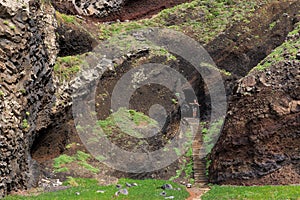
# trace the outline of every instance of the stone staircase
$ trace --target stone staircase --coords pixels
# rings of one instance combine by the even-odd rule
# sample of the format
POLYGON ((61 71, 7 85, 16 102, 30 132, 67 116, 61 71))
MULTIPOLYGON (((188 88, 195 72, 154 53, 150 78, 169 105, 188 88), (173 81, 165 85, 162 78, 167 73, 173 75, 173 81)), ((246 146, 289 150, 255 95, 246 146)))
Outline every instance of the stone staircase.
POLYGON ((192 130, 195 135, 192 145, 193 153, 193 159, 194 167, 193 165, 194 171, 194 179, 196 184, 202 185, 206 185, 208 182, 208 180, 206 174, 206 167, 205 152, 202 150, 201 150, 203 139, 202 141, 202 137, 201 128, 199 124, 199 120, 192 118, 187 118, 187 121, 192 129, 192 130))

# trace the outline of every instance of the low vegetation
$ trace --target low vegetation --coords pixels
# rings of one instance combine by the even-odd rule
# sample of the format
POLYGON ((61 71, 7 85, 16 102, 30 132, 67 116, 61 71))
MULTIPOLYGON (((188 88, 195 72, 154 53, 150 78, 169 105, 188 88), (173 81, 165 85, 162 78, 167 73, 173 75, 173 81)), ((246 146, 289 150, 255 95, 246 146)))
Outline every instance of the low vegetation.
POLYGON ((218 199, 227 200, 264 200, 268 199, 273 200, 284 200, 282 199, 289 200, 300 200, 300 186, 245 186, 213 186, 210 191, 205 194, 202 197, 201 196, 202 200, 214 200, 218 199))
MULTIPOLYGON (((264 70, 277 63, 281 61, 283 61, 287 59, 289 60, 293 60, 296 59, 296 56, 299 50, 300 42, 300 40, 293 41, 293 38, 292 40, 288 40, 284 42, 281 46, 278 47, 254 68, 253 70, 264 70), (288 57, 287 58, 284 54, 288 55, 288 57)), ((296 35, 300 34, 300 23, 297 23, 294 30, 288 34, 288 38, 292 38, 296 37, 296 35)))
POLYGON ((231 24, 235 22, 239 22, 250 23, 249 19, 253 14, 255 9, 267 2, 267 0, 259 1, 250 1, 241 0, 237 5, 234 1, 222 0, 215 1, 205 0, 194 0, 193 2, 181 4, 172 8, 166 9, 161 12, 153 18, 130 22, 119 22, 111 24, 103 24, 99 25, 99 35, 98 37, 100 40, 107 39, 112 36, 118 34, 135 29, 150 27, 165 27, 180 31, 187 34, 203 44, 206 44, 222 32, 231 24))
MULTIPOLYGON (((216 142, 217 141, 224 122, 223 119, 219 119, 214 122, 211 122, 211 124, 208 129, 207 123, 203 122, 201 124, 202 128, 202 132, 204 145, 205 151, 207 155, 209 155, 216 142)), ((211 163, 211 161, 209 158, 209 156, 207 156, 206 159, 206 176, 209 176, 209 170, 208 170, 211 163)))
POLYGON ((109 135, 110 134, 116 129, 119 127, 123 131, 128 134, 137 136, 140 135, 140 131, 136 128, 138 127, 143 128, 141 127, 148 128, 153 128, 157 127, 158 123, 154 120, 142 113, 134 110, 128 110, 125 108, 120 108, 120 109, 112 114, 107 119, 98 121, 98 125, 103 129, 105 133, 109 135), (142 127, 139 126, 142 125, 142 127))
POLYGON ((72 15, 68 15, 61 13, 57 11, 56 12, 56 17, 58 20, 58 22, 61 22, 62 21, 66 23, 75 23, 76 19, 76 17, 72 15))
POLYGON ((189 181, 189 183, 194 183, 193 174, 193 163, 194 165, 193 158, 193 151, 191 145, 190 147, 184 156, 183 155, 182 163, 179 169, 177 170, 176 171, 176 175, 170 178, 169 180, 172 181, 178 178, 183 178, 189 181))
POLYGON ((88 200, 99 199, 104 200, 119 199, 138 200, 136 199, 160 200, 165 198, 159 194, 163 191, 160 187, 165 184, 171 184, 174 189, 172 190, 166 190, 166 197, 172 196, 178 200, 182 200, 186 199, 189 195, 183 186, 177 184, 170 181, 158 180, 140 180, 124 179, 120 179, 118 183, 124 188, 126 187, 126 183, 136 183, 138 186, 129 187, 125 188, 128 190, 128 195, 119 194, 119 196, 114 195, 118 190, 115 185, 105 186, 99 186, 98 181, 93 179, 73 178, 69 177, 69 179, 63 184, 72 187, 68 189, 56 192, 43 193, 43 194, 36 196, 9 196, 4 200, 12 200, 16 199, 20 200, 27 199, 60 200, 72 200, 77 199, 84 200, 84 199, 88 200))
POLYGON ((56 63, 54 67, 54 75, 59 78, 60 81, 67 81, 72 79, 80 70, 80 69, 86 65, 87 65, 84 60, 85 55, 75 55, 77 56, 73 56, 59 57, 57 58, 56 63))
POLYGON ((77 151, 77 152, 75 155, 71 156, 63 154, 58 157, 54 159, 54 165, 53 163, 54 172, 58 173, 59 172, 67 172, 69 171, 68 164, 72 164, 75 163, 81 166, 87 170, 93 173, 99 173, 100 170, 94 167, 87 162, 90 157, 91 159, 91 155, 81 151, 77 151))

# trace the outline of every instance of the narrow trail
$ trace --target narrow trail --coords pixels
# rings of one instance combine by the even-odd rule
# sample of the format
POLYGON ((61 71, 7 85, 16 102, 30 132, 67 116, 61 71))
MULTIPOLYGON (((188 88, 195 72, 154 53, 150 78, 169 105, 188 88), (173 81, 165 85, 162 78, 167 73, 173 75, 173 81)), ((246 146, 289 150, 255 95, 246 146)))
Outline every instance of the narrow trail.
POLYGON ((193 188, 189 188, 186 190, 190 193, 190 197, 186 200, 200 200, 202 195, 211 189, 207 186, 208 180, 206 174, 206 162, 204 153, 201 149, 203 141, 202 137, 201 128, 200 126, 199 128, 199 121, 195 119, 191 118, 187 119, 187 120, 195 135, 192 145, 193 153, 193 159, 194 167, 193 165, 194 171, 194 176, 195 184, 193 188))
POLYGON ((199 127, 199 121, 193 118, 188 118, 187 120, 191 127, 192 127, 192 131, 193 131, 195 135, 192 145, 193 152, 194 174, 195 183, 196 183, 200 185, 205 185, 209 182, 208 181, 206 174, 206 167, 205 152, 201 149, 203 141, 201 131, 201 127, 199 127))
POLYGON ((190 188, 186 190, 190 193, 190 197, 186 199, 189 200, 201 200, 201 196, 203 195, 211 189, 208 187, 192 187, 194 188, 190 188))

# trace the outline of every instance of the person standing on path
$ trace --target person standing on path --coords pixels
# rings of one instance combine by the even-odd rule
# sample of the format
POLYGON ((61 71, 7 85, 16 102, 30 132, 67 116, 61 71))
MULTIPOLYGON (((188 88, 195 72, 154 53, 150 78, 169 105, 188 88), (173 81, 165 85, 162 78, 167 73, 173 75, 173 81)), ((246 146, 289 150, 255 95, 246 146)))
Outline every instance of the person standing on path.
POLYGON ((197 111, 200 105, 197 101, 197 98, 196 100, 195 98, 193 103, 188 103, 191 105, 193 114, 193 118, 196 118, 197 114, 197 111))

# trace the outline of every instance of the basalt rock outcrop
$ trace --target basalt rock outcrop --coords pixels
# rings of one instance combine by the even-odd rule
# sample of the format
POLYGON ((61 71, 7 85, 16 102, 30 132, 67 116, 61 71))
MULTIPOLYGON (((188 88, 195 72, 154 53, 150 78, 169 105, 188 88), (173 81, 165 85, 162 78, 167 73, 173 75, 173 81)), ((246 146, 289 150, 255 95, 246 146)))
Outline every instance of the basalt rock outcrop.
POLYGON ((54 10, 49 5, 33 1, 24 0, 14 1, 4 1, 0 0, 0 7, 0 95, 0 116, 1 120, 0 131, 0 197, 4 196, 12 191, 29 187, 34 185, 35 179, 38 174, 33 168, 36 164, 30 157, 30 148, 36 138, 38 130, 48 125, 48 121, 51 111, 51 105, 53 101, 54 87, 52 83, 52 66, 55 61, 57 52, 54 32, 55 28, 54 10))
POLYGON ((64 1, 58 0, 54 0, 52 1, 56 9, 62 12, 66 12, 69 14, 74 14, 85 16, 101 17, 105 17, 112 13, 118 12, 124 4, 126 0, 90 0, 86 1, 80 0, 72 0, 64 1))
POLYGON ((300 36, 299 27, 288 38, 277 56, 265 59, 261 64, 274 63, 274 58, 281 59, 270 66, 261 71, 256 69, 252 71, 244 78, 240 80, 230 104, 228 114, 223 131, 211 155, 212 162, 210 168, 210 181, 214 183, 246 185, 287 184, 300 184, 300 88, 300 61, 299 42, 300 36))

